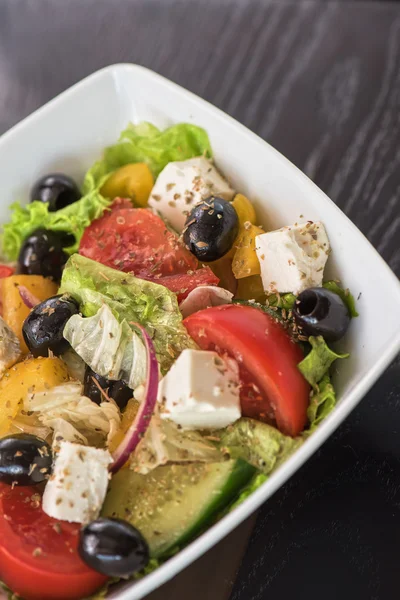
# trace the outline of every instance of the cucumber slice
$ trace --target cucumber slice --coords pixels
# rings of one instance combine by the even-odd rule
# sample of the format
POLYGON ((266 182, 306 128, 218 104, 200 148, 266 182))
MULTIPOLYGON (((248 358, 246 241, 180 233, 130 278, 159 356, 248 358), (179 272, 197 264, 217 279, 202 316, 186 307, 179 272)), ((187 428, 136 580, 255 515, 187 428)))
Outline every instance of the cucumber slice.
POLYGON ((221 509, 227 506, 255 473, 255 468, 242 460, 230 460, 219 463, 175 465, 160 466, 147 475, 141 475, 127 469, 122 469, 112 479, 102 513, 102 517, 116 517, 126 520, 139 529, 149 545, 150 555, 155 558, 164 556, 187 542, 207 526, 221 509))

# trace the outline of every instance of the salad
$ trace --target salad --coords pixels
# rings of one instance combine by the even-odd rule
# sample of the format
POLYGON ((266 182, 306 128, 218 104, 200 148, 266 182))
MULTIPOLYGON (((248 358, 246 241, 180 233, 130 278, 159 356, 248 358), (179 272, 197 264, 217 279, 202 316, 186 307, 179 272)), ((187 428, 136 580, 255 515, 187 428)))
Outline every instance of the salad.
POLYGON ((149 123, 131 124, 88 171, 80 188, 68 174, 45 174, 32 187, 29 203, 13 204, 10 222, 3 226, 0 274, 0 578, 8 592, 29 600, 71 600, 103 596, 106 589, 120 579, 141 577, 157 567, 258 488, 281 463, 296 450, 335 406, 336 398, 331 376, 333 364, 349 356, 335 352, 331 344, 342 338, 357 313, 352 295, 336 281, 326 280, 324 272, 331 248, 324 224, 303 219, 270 232, 259 223, 253 202, 232 185, 216 167, 207 133, 197 126, 181 123, 162 132, 149 123))

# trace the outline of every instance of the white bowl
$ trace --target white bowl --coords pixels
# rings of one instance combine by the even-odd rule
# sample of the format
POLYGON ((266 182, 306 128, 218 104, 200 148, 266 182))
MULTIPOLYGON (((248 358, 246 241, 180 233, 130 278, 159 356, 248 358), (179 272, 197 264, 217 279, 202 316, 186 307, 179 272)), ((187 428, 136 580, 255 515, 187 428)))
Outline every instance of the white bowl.
POLYGON ((356 227, 324 193, 291 163, 261 139, 221 111, 189 92, 146 69, 135 65, 115 65, 99 71, 66 91, 2 136, 0 140, 1 190, 0 223, 8 219, 8 206, 14 200, 27 198, 32 184, 39 176, 49 171, 62 170, 79 179, 105 146, 115 142, 121 130, 131 121, 149 120, 162 128, 178 122, 192 122, 203 127, 208 131, 217 164, 238 189, 255 201, 260 222, 266 226, 276 228, 301 219, 322 220, 326 226, 332 247, 328 275, 339 277, 358 299, 359 318, 353 320, 348 334, 340 345, 352 354, 349 360, 340 362, 335 380, 339 401, 335 409, 306 443, 253 494, 241 505, 153 573, 138 582, 129 582, 110 594, 110 598, 138 600, 172 577, 210 548, 266 501, 318 448, 339 425, 367 392, 395 356, 400 347, 400 285, 398 280, 368 241, 356 227))

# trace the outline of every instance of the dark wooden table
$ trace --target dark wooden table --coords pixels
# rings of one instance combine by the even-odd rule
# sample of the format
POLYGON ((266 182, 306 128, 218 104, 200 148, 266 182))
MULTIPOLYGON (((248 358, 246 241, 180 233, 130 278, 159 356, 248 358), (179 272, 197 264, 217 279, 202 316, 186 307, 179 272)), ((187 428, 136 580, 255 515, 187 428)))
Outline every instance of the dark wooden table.
MULTIPOLYGON (((0 0, 0 133, 80 78, 105 65, 123 61, 137 62, 162 73, 224 109, 277 147, 324 189, 368 237, 396 273, 400 274, 400 9, 397 3, 305 1, 229 0, 73 0, 63 3, 52 0, 0 0)), ((151 599, 261 600, 269 598, 320 600, 397 600, 400 529, 400 360, 396 360, 342 427, 306 466, 260 510, 247 550, 244 554, 252 522, 245 524, 176 579, 151 595, 151 599)))

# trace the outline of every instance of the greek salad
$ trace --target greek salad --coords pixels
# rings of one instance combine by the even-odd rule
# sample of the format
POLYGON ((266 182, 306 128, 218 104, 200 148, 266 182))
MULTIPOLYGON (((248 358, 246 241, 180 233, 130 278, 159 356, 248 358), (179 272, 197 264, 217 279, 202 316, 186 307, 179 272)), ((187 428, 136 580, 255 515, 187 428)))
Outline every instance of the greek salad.
POLYGON ((357 312, 352 294, 336 280, 327 280, 323 273, 331 250, 324 223, 308 221, 299 213, 299 221, 270 232, 259 222, 253 202, 227 180, 214 162, 207 132, 193 124, 177 124, 163 131, 148 123, 128 126, 116 144, 105 149, 101 158, 88 170, 81 187, 68 174, 48 173, 31 186, 30 202, 12 204, 11 220, 3 226, 0 279, 0 578, 8 594, 28 600, 74 600, 104 596, 108 587, 121 579, 141 577, 157 567, 248 496, 308 437, 336 404, 331 368, 349 355, 337 353, 330 345, 343 337, 357 312))

